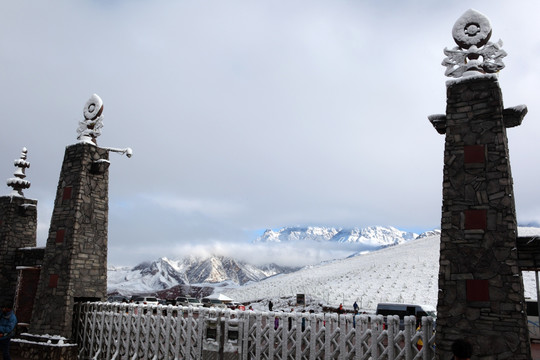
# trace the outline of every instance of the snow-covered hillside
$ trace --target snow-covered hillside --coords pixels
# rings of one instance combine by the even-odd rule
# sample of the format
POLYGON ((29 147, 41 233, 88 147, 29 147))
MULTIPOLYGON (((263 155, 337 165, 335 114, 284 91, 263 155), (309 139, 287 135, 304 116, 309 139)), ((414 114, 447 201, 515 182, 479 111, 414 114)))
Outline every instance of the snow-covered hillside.
MULTIPOLYGON (((307 267, 297 272, 273 277, 257 283, 252 283, 242 287, 218 290, 237 301, 252 302, 261 299, 275 299, 294 296, 298 293, 305 293, 307 298, 336 306, 342 303, 350 308, 355 301, 365 310, 374 310, 378 302, 406 302, 435 305, 437 301, 440 236, 436 235, 417 237, 419 238, 400 245, 353 257, 316 266, 307 267)), ((526 272, 524 278, 527 297, 536 298, 534 273, 526 272)), ((529 230, 520 228, 520 236, 531 235, 529 230)), ((533 230, 538 233, 539 229, 533 230)))

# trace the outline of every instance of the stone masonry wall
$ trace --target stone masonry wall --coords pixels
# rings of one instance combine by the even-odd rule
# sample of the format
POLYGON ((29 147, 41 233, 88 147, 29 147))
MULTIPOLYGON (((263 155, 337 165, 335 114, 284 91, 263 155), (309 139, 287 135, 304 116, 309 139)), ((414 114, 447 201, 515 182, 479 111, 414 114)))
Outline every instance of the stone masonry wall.
POLYGON ((80 143, 66 148, 65 155, 60 175, 54 208, 44 258, 30 330, 34 334, 52 334, 71 338, 73 304, 78 299, 102 300, 106 298, 107 264, 108 193, 108 151, 90 144, 80 143))
POLYGON ((36 209, 37 200, 14 196, 1 196, 0 201, 0 289, 2 289, 0 296, 0 303, 8 303, 13 305, 17 281, 16 260, 17 249, 23 247, 36 247, 37 211, 36 209))
POLYGON ((530 359, 530 352, 521 273, 517 265, 516 239, 517 227, 506 132, 503 117, 503 106, 501 90, 494 76, 463 80, 449 85, 447 91, 446 132, 444 163, 442 222, 439 281, 439 291, 436 341, 439 360, 451 358, 450 346, 455 339, 464 338, 472 342, 474 349, 474 359, 530 359))

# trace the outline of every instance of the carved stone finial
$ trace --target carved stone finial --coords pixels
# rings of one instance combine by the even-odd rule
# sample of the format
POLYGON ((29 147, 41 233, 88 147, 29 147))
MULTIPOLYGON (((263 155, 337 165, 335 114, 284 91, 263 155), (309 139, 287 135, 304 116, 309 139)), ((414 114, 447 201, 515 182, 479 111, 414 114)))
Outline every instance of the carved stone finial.
POLYGON ((476 46, 478 48, 486 44, 490 38, 492 33, 492 28, 489 19, 484 15, 473 9, 468 9, 456 22, 452 30, 452 34, 455 41, 458 46, 464 49, 468 49, 472 46, 476 46))
POLYGON ((458 46, 450 50, 445 47, 444 52, 447 57, 443 60, 442 65, 447 67, 445 74, 447 76, 456 78, 489 73, 495 73, 504 68, 504 64, 501 59, 508 54, 500 48, 503 46, 501 39, 496 43, 489 42, 492 32, 490 21, 486 16, 475 10, 469 8, 456 22, 452 31, 453 37, 458 46))
POLYGON ((86 103, 83 112, 85 119, 79 123, 79 127, 77 130, 78 135, 77 139, 83 142, 89 142, 97 145, 97 141, 96 139, 101 133, 101 129, 103 126, 103 101, 97 94, 93 94, 90 98, 86 103))
POLYGON ((25 169, 30 167, 30 162, 26 161, 27 155, 27 148, 23 147, 21 155, 19 159, 14 160, 14 165, 16 168, 14 175, 15 177, 7 179, 7 185, 13 188, 10 196, 19 196, 24 197, 22 190, 30 187, 31 183, 23 178, 26 178, 25 169))

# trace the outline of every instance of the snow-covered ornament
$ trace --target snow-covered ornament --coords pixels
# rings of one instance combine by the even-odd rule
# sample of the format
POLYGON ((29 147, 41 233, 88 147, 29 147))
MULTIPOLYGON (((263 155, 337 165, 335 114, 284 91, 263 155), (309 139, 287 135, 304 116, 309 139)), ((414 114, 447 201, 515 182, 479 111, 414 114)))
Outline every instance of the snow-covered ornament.
MULTIPOLYGON (((78 139, 83 143, 89 143, 93 145, 97 145, 96 139, 101 133, 101 129, 103 126, 103 101, 97 94, 93 94, 86 103, 84 107, 83 112, 85 119, 84 121, 79 122, 79 128, 77 129, 78 135, 78 139)), ((123 154, 125 154, 128 158, 132 156, 133 152, 131 148, 120 148, 102 147, 102 149, 123 154)), ((103 168, 105 163, 108 163, 108 160, 101 159, 94 162, 94 171, 100 172, 97 168, 103 168)))
POLYGON ((101 134, 101 129, 103 126, 103 101, 97 94, 93 94, 86 103, 84 107, 83 112, 85 120, 79 122, 79 127, 77 130, 78 136, 77 138, 82 142, 88 142, 93 144, 97 144, 96 138, 101 134))
POLYGON ((13 188, 10 196, 17 196, 24 197, 22 189, 28 189, 31 184, 28 180, 24 180, 26 176, 25 169, 30 167, 30 162, 26 161, 27 155, 27 148, 23 147, 21 155, 19 159, 14 160, 14 165, 16 169, 13 175, 16 177, 7 179, 7 185, 13 188))
POLYGON ((473 9, 469 9, 458 19, 454 25, 452 32, 454 40, 458 46, 450 50, 445 48, 444 53, 447 57, 443 60, 442 65, 446 67, 445 75, 456 78, 489 73, 495 73, 504 68, 505 66, 501 59, 508 54, 500 48, 503 46, 501 39, 496 44, 489 41, 492 33, 492 29, 489 19, 484 15, 473 9))

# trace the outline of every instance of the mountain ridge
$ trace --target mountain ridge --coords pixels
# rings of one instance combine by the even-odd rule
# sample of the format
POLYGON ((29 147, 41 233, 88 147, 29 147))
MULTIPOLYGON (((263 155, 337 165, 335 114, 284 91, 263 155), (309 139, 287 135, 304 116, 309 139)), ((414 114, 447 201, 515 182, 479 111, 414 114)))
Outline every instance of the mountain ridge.
POLYGON ((365 247, 376 247, 384 245, 393 245, 417 238, 418 234, 410 232, 403 231, 391 226, 369 226, 371 227, 360 228, 356 227, 350 228, 320 227, 284 227, 277 231, 270 229, 265 230, 263 234, 254 241, 254 243, 282 243, 300 241, 328 242, 356 244, 362 245, 365 247))
POLYGON ((285 267, 274 264, 267 264, 259 267, 228 257, 215 255, 203 258, 192 256, 176 260, 171 260, 165 257, 156 260, 152 262, 143 262, 132 268, 126 267, 116 267, 112 266, 108 268, 108 293, 119 293, 123 294, 148 293, 166 289, 181 285, 208 284, 217 284, 227 282, 243 285, 251 281, 259 281, 265 278, 278 274, 291 272, 300 269, 293 267, 285 267))
MULTIPOLYGON (((180 285, 212 284, 216 286, 220 284, 233 284, 241 286, 251 282, 257 282, 276 275, 288 273, 299 270, 303 266, 283 266, 272 263, 257 266, 250 263, 221 255, 201 256, 190 255, 179 259, 171 259, 163 257, 153 261, 147 261, 140 263, 132 268, 112 266, 108 268, 108 293, 132 294, 137 293, 148 293, 165 290, 180 285)), ((419 235, 399 230, 393 227, 372 226, 364 229, 356 228, 304 227, 284 227, 278 231, 268 230, 252 243, 265 243, 273 246, 293 242, 301 242, 303 246, 311 246, 316 247, 323 242, 340 247, 344 246, 355 247, 350 252, 351 256, 356 256, 364 252, 405 243, 419 235)))

